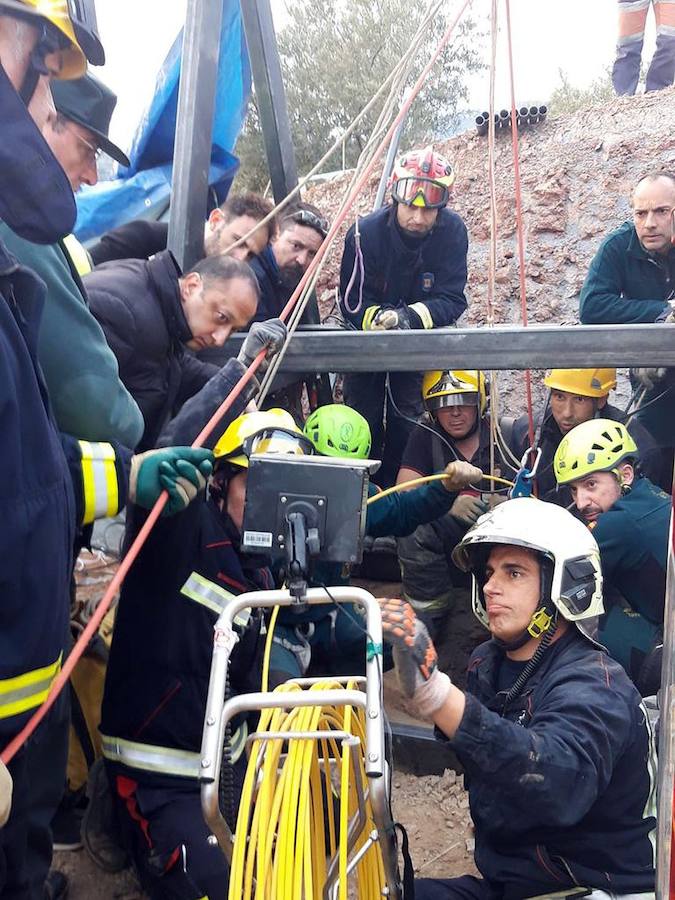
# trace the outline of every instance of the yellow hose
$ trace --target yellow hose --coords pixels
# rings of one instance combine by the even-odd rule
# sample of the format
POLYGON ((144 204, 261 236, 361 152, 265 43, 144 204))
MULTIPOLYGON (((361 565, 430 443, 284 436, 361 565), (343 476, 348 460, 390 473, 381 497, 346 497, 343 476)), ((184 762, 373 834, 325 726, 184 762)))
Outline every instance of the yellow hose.
MULTIPOLYGON (((368 849, 348 878, 347 871, 349 861, 364 844, 375 827, 369 800, 365 789, 366 820, 350 853, 346 851, 349 823, 358 812, 357 785, 353 776, 353 765, 359 767, 363 788, 367 788, 364 757, 365 747, 365 719, 362 709, 334 706, 328 707, 311 706, 286 710, 262 710, 258 731, 302 732, 309 731, 345 731, 359 739, 354 762, 348 743, 335 738, 285 740, 280 738, 253 741, 238 813, 230 877, 229 900, 322 900, 330 859, 337 857, 339 880, 338 900, 347 900, 348 890, 362 900, 380 900, 386 883, 380 846, 377 842, 368 849)), ((324 691, 344 688, 341 684, 327 680, 303 689, 324 691)), ((302 691, 299 685, 287 683, 277 689, 285 691, 302 691)), ((358 689, 358 684, 349 682, 346 689, 358 689)))
MULTIPOLYGON (((418 478, 395 485, 380 492, 367 499, 367 505, 376 502, 393 493, 406 490, 412 487, 438 480, 441 480, 448 477, 445 473, 439 473, 432 475, 418 478)), ((512 487, 515 486, 513 482, 497 476, 483 475, 482 479, 512 487)))

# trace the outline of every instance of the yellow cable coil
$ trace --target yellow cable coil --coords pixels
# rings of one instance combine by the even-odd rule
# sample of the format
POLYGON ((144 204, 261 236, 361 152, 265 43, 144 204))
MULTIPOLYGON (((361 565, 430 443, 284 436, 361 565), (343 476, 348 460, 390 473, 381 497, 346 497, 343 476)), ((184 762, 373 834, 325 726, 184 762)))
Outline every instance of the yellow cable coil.
MULTIPOLYGON (((258 732, 344 731, 360 739, 360 744, 354 751, 340 738, 254 740, 252 746, 238 813, 229 888, 229 900, 321 900, 328 872, 328 860, 339 854, 339 900, 348 900, 348 823, 358 812, 359 800, 353 766, 358 766, 364 791, 368 784, 364 766, 365 718, 362 709, 317 706, 285 710, 273 709, 261 711, 258 732)), ((356 895, 361 900, 379 900, 386 883, 380 845, 376 841, 365 853, 350 876, 356 878, 356 895)), ((360 850, 375 827, 369 799, 365 796, 366 820, 350 854, 350 859, 360 850)), ((327 680, 311 686, 307 690, 339 689, 346 686, 327 680)), ((297 684, 286 683, 276 689, 285 691, 303 691, 297 684)), ((358 689, 358 684, 349 682, 347 689, 358 689)))

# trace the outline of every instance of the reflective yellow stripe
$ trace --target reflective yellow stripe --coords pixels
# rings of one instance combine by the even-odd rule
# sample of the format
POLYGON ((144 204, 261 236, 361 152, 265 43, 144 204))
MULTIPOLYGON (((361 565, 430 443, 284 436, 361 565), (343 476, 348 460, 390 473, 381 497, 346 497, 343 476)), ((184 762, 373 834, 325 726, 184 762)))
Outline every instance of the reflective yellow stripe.
MULTIPOLYGON (((236 596, 227 590, 196 572, 192 572, 181 589, 181 593, 195 602, 206 607, 218 615, 222 613, 228 603, 236 596)), ((238 612, 234 621, 243 627, 247 626, 251 613, 250 607, 238 612)))
POLYGON ((409 305, 409 308, 415 311, 420 318, 423 326, 426 329, 432 329, 434 326, 433 319, 429 310, 425 303, 421 302, 417 302, 409 305))
POLYGON ((109 443, 101 442, 90 442, 80 440, 84 501, 84 514, 82 524, 89 524, 98 518, 115 516, 119 510, 119 500, 117 474, 115 467, 115 453, 113 448, 109 443))
POLYGON ((73 234, 70 234, 63 239, 63 244, 70 259, 75 269, 81 277, 92 271, 92 265, 91 258, 88 252, 73 234))
POLYGON ((62 653, 53 664, 11 678, 0 680, 0 720, 25 712, 42 704, 47 697, 52 684, 61 669, 62 653))
MULTIPOLYGON (((201 771, 201 757, 199 753, 122 739, 101 734, 102 753, 105 758, 139 770, 180 777, 198 778, 201 771)), ((231 763, 234 764, 242 754, 248 734, 248 729, 245 722, 235 732, 231 739, 231 763)))
POLYGON ((377 313, 380 311, 381 307, 377 306, 371 306, 366 309, 363 317, 362 326, 362 330, 370 330, 373 320, 377 313))

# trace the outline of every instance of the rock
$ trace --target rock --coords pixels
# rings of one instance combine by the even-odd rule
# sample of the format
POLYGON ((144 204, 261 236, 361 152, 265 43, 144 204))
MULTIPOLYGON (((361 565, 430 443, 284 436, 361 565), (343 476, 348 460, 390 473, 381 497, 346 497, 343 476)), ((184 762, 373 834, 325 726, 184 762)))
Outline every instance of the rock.
POLYGON ((465 843, 466 851, 469 852, 473 853, 475 850, 475 840, 474 838, 470 838, 465 840, 465 843))

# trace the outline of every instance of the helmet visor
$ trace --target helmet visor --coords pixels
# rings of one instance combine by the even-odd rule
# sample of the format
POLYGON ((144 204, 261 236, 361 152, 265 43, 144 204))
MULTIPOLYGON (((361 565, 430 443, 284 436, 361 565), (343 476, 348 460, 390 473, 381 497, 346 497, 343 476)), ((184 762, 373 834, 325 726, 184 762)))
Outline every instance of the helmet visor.
POLYGON ((447 187, 434 180, 414 177, 397 179, 392 186, 392 196, 396 201, 409 206, 415 205, 433 209, 445 207, 449 198, 449 192, 447 187))
POLYGON ((467 393, 456 393, 430 397, 427 401, 427 408, 431 411, 439 410, 443 408, 459 406, 479 406, 480 402, 480 395, 477 393, 465 392, 467 393))
POLYGON ((263 454, 285 454, 298 456, 309 455, 313 452, 313 445, 304 435, 281 429, 270 428, 259 432, 245 440, 243 446, 243 453, 249 458, 254 455, 263 454))

